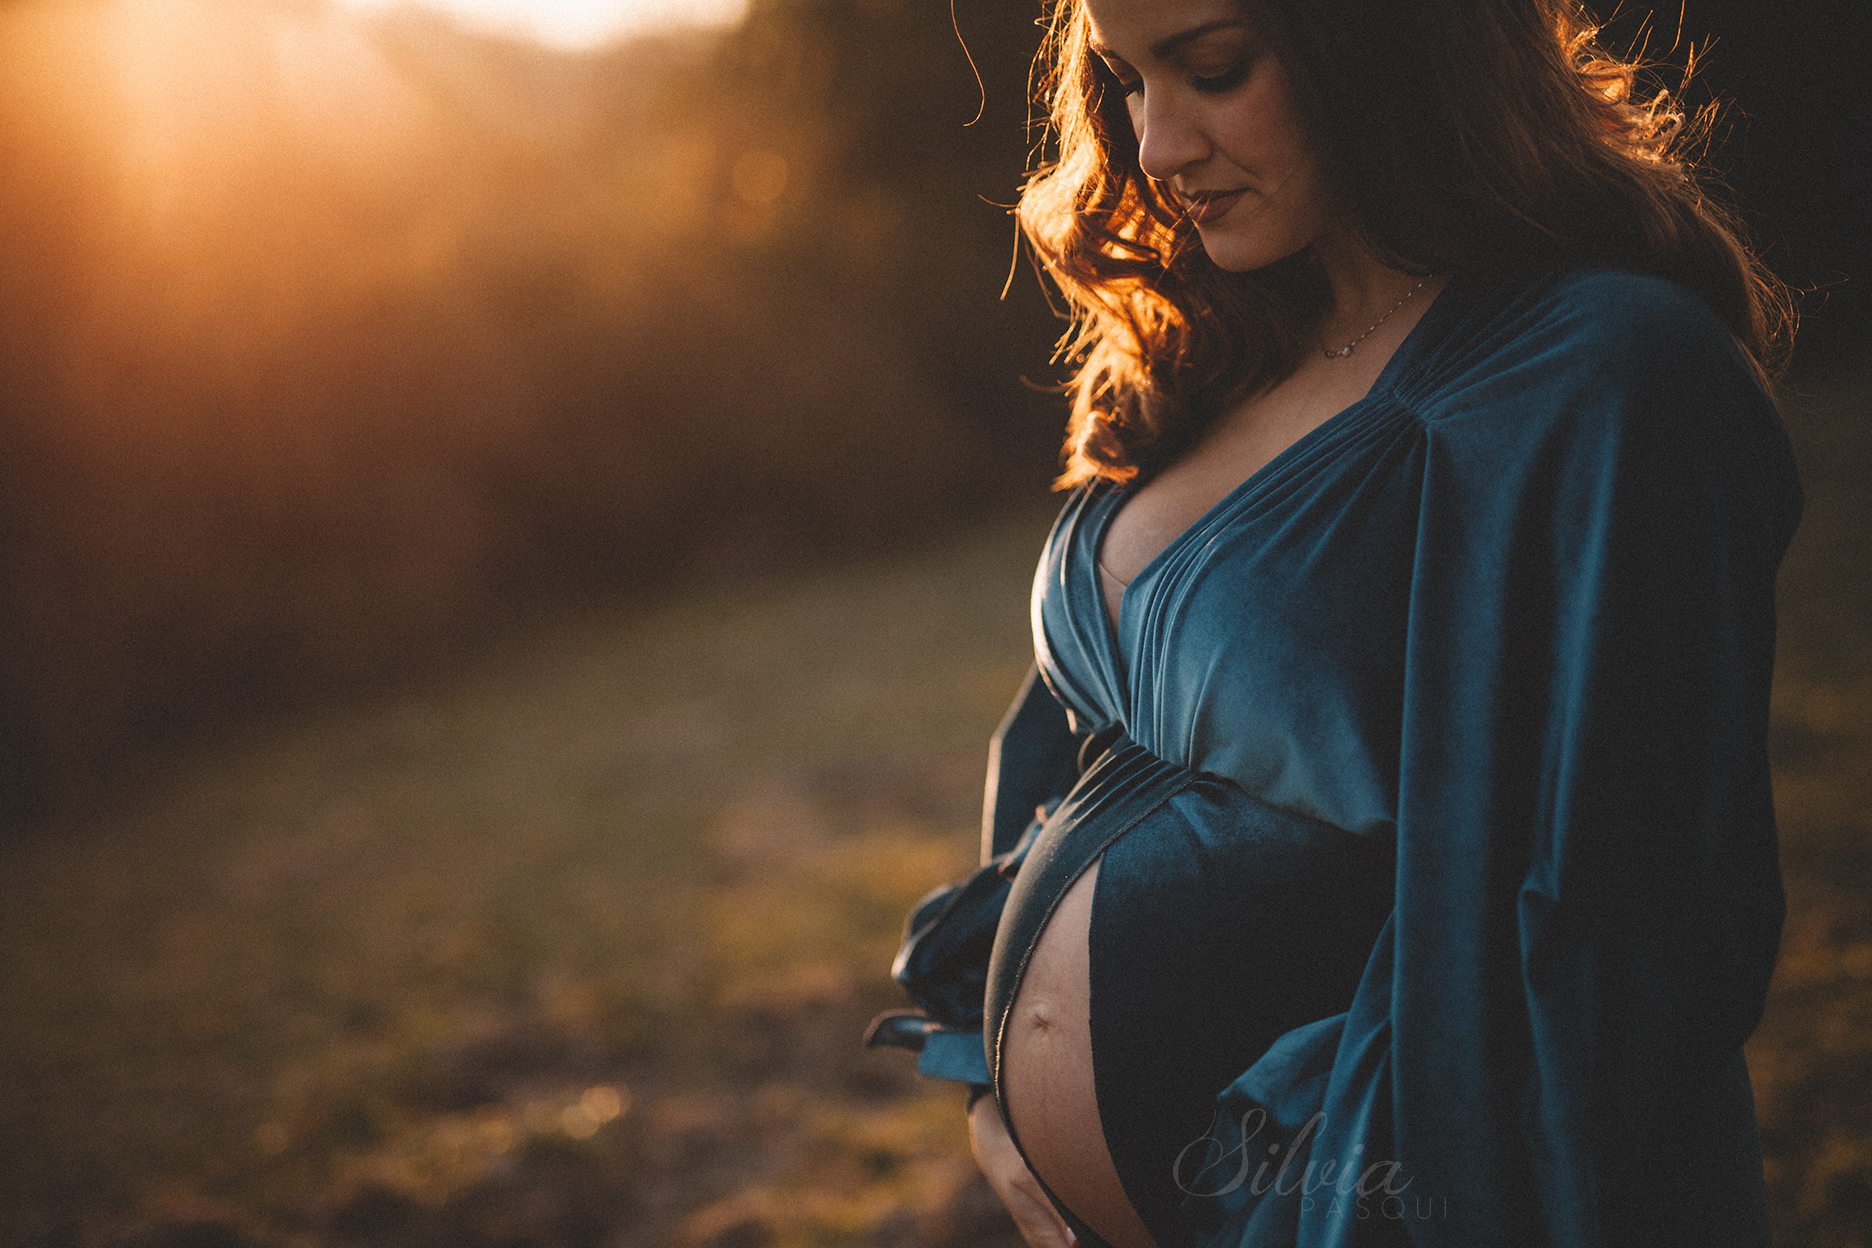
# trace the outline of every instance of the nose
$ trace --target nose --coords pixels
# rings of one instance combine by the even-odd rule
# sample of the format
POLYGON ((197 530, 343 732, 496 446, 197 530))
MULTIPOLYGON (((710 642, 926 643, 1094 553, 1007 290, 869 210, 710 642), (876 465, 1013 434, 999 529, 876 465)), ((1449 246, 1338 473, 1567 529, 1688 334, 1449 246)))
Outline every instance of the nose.
POLYGON ((1213 146, 1180 93, 1172 87, 1155 91, 1146 90, 1132 105, 1131 116, 1139 144, 1139 165, 1148 176, 1159 181, 1166 181, 1210 156, 1213 146))

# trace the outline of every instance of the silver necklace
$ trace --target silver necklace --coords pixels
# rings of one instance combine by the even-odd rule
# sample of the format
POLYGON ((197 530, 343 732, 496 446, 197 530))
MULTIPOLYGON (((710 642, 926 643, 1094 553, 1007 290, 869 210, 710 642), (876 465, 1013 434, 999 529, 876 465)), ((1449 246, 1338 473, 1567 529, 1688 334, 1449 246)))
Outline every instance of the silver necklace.
POLYGON ((1321 348, 1326 359, 1350 357, 1354 352, 1354 348, 1373 332, 1398 310, 1419 290, 1428 282, 1426 277, 1413 286, 1395 305, 1381 316, 1363 333, 1339 350, 1321 348))

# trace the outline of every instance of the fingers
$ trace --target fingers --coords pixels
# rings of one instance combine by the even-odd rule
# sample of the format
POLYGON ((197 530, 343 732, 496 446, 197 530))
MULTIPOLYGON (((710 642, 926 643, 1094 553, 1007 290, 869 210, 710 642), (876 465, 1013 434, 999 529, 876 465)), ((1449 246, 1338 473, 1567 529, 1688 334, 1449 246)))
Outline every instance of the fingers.
POLYGON ((1030 1248, 1075 1248, 1078 1242, 1015 1147, 991 1098, 982 1098, 969 1114, 971 1141, 976 1160, 1030 1248))
POLYGON ((1019 1192, 1003 1193, 1003 1199, 1018 1229, 1030 1248, 1073 1248, 1077 1243, 1076 1237, 1042 1193, 1036 1187, 1033 1193, 1019 1192))

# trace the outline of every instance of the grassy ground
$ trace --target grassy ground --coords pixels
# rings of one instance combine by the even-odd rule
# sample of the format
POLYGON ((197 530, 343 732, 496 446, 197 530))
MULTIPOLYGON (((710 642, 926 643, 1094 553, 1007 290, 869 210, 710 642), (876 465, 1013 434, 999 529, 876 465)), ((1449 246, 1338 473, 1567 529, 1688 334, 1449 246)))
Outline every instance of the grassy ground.
MULTIPOLYGON (((989 1245, 1014 1241, 969 1162, 955 1089, 918 1084, 901 1054, 864 1054, 855 1041, 868 1015, 901 1002, 884 974, 907 906, 972 862, 983 743, 1026 664, 1025 586, 1045 518, 1037 516, 917 558, 627 612, 597 613, 520 641, 460 680, 270 726, 157 763, 92 813, 15 835, 0 855, 0 1245, 239 1248, 240 1244, 502 1246, 989 1245)), ((1768 1018, 1750 1048, 1782 1248, 1846 1248, 1872 1239, 1872 814, 1871 444, 1865 367, 1805 379, 1790 411, 1810 490, 1809 518, 1787 567, 1774 742, 1791 915, 1768 1018)))
POLYGON ((919 1086, 902 1054, 863 1053, 856 1043, 871 1012, 904 1004, 885 975, 905 912, 925 890, 973 866, 984 743, 1026 667, 1025 588, 1045 516, 912 562, 579 621, 525 641, 461 684, 317 716, 177 760, 116 811, 41 829, 0 848, 6 903, 0 917, 0 1242, 94 1243, 157 1224, 220 1221, 285 1242, 460 1245, 980 1243, 1004 1229, 971 1165, 954 1085, 919 1086))

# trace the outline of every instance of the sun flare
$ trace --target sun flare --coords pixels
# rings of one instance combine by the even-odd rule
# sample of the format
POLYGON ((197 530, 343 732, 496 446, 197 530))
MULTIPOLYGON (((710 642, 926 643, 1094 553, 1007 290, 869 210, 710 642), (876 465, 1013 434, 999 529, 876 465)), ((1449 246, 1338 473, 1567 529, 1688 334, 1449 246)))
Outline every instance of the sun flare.
POLYGON ((550 46, 567 50, 589 49, 633 34, 671 26, 717 27, 734 24, 744 14, 748 0, 337 0, 343 6, 364 10, 378 10, 406 6, 425 7, 444 12, 469 26, 489 32, 516 35, 550 46))

